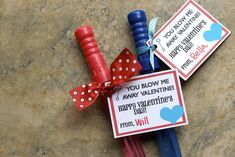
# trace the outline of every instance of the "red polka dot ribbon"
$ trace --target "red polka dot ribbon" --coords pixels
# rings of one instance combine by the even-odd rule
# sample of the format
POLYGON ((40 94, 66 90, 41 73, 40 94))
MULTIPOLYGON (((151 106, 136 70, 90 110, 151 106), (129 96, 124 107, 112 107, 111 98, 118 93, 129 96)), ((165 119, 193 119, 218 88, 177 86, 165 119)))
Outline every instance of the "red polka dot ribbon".
POLYGON ((125 82, 135 75, 139 73, 139 72, 142 68, 141 66, 134 55, 126 48, 119 55, 113 62, 111 65, 110 69, 111 73, 111 80, 107 82, 103 83, 91 82, 87 84, 82 85, 71 90, 69 92, 75 103, 76 107, 79 111, 89 106, 98 98, 99 94, 105 94, 109 96, 110 95, 116 91, 116 87, 125 82))

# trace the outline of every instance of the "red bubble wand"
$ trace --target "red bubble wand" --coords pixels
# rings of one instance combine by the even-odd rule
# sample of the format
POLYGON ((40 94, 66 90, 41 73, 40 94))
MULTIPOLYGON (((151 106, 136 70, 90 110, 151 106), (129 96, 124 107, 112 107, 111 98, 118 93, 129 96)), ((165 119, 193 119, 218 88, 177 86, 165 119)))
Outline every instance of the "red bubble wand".
MULTIPOLYGON (((109 96, 117 90, 118 90, 119 85, 125 82, 133 76, 137 74, 141 69, 140 65, 133 54, 127 49, 124 49, 120 54, 113 62, 109 70, 107 66, 95 40, 93 32, 91 26, 82 26, 77 29, 75 33, 76 38, 80 44, 85 58, 92 75, 92 82, 85 84, 73 89, 69 92, 73 99, 75 103, 78 110, 81 110, 91 105, 97 98, 100 94, 106 108, 108 107, 107 102, 107 96, 109 96)), ((124 152, 126 157, 145 157, 144 151, 141 145, 137 139, 133 136, 127 136, 129 137, 124 137, 120 139, 122 141, 123 145, 124 152)))

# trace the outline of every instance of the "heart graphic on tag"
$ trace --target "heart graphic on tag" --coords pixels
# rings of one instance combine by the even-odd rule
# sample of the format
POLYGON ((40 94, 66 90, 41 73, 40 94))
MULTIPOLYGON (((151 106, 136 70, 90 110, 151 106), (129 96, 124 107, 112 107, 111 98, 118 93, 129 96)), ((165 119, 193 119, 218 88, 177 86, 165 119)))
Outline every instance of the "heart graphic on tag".
POLYGON ((211 30, 207 31, 204 32, 203 36, 206 41, 211 41, 220 40, 222 35, 222 27, 221 25, 217 23, 213 23, 211 26, 211 30))
POLYGON ((176 105, 171 109, 167 107, 162 108, 160 112, 160 117, 165 120, 171 122, 173 124, 175 124, 179 118, 183 115, 184 111, 183 113, 183 109, 181 105, 176 105))

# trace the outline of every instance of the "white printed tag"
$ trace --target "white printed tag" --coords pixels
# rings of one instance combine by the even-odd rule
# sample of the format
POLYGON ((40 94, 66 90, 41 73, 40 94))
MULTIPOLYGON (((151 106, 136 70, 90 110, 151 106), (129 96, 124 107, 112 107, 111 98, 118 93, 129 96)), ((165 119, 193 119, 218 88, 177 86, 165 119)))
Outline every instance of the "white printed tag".
POLYGON ((154 39, 153 44, 158 46, 156 50, 155 49, 155 54, 170 67, 177 70, 181 78, 187 80, 195 71, 215 50, 229 35, 231 32, 225 27, 220 23, 211 15, 205 10, 195 2, 192 0, 188 0, 182 7, 158 32, 154 35, 154 39))
POLYGON ((121 85, 120 90, 116 92, 110 97, 108 99, 111 118, 114 135, 115 138, 148 132, 158 130, 180 126, 188 124, 188 122, 185 108, 180 84, 178 75, 176 70, 169 70, 167 71, 160 72, 134 77, 125 83, 121 85))

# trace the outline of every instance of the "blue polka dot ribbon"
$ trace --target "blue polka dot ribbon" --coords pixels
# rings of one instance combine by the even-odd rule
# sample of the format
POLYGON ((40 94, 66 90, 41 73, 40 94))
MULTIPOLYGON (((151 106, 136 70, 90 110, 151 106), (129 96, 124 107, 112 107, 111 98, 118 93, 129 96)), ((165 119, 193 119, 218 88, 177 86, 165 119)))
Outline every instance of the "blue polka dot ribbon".
POLYGON ((150 42, 149 47, 148 45, 137 48, 136 52, 138 56, 139 55, 140 55, 147 52, 148 50, 150 54, 150 63, 152 67, 153 71, 155 69, 154 66, 154 52, 155 48, 153 44, 154 39, 154 35, 155 29, 158 19, 157 17, 152 19, 151 19, 149 23, 148 32, 148 34, 150 42))

